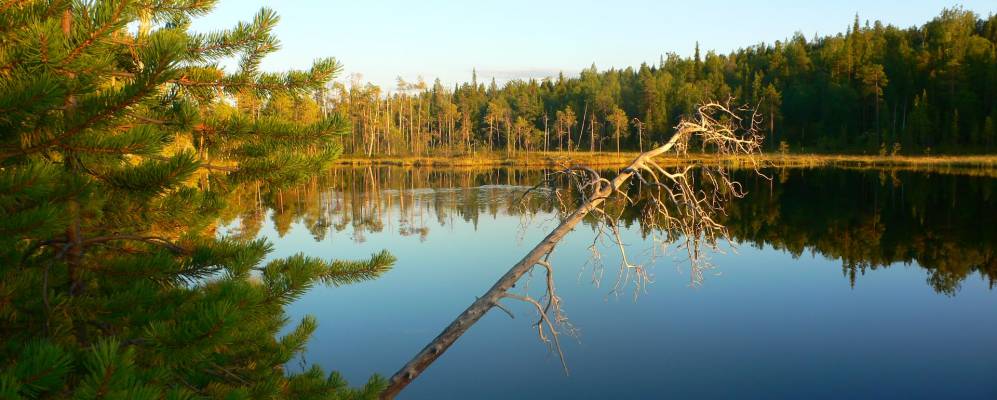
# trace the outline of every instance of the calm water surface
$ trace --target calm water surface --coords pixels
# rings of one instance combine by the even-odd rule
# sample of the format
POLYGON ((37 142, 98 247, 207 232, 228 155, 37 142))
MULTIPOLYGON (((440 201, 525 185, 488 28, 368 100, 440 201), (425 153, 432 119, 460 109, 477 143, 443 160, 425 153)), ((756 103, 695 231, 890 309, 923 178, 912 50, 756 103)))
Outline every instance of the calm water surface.
MULTIPOLYGON (((997 398, 997 236, 997 179, 970 174, 811 169, 772 171, 772 181, 745 174, 742 178, 750 193, 731 207, 727 221, 738 249, 711 256, 714 266, 698 284, 679 255, 658 256, 650 267, 655 281, 636 300, 630 288, 618 296, 611 292, 620 255, 606 243, 600 245, 603 278, 589 248, 596 235, 590 225, 580 226, 560 245, 552 258, 565 311, 580 335, 563 341, 570 374, 566 375, 531 326, 536 317, 525 304, 508 303, 516 318, 493 309, 402 394, 401 398, 780 398, 997 398)), ((224 234, 267 237, 275 246, 274 258, 300 253, 330 258, 362 258, 386 248, 399 258, 395 267, 380 279, 347 287, 318 287, 288 308, 294 318, 313 314, 321 322, 303 361, 339 370, 356 385, 374 373, 391 376, 555 225, 555 213, 537 204, 534 218, 524 218, 519 200, 524 190, 541 179, 542 171, 405 169, 385 168, 337 169, 301 187, 267 195, 246 195, 247 211, 233 212, 224 234)), ((660 250, 652 234, 643 234, 638 220, 623 231, 630 257, 646 264, 660 250)), ((539 273, 530 293, 541 296, 539 273)))

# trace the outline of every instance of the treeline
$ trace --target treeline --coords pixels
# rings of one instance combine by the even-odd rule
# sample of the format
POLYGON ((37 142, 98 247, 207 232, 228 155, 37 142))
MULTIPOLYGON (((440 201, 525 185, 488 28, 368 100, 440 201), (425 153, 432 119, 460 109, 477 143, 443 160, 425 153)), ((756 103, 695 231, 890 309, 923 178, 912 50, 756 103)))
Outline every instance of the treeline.
POLYGON ((436 83, 398 81, 398 89, 389 93, 372 84, 338 84, 317 97, 322 108, 349 114, 355 134, 344 139, 345 151, 352 154, 414 155, 467 153, 474 151, 597 151, 640 150, 662 141, 679 119, 703 101, 732 98, 755 107, 764 116, 768 148, 794 151, 926 154, 931 152, 982 153, 997 149, 994 121, 997 117, 997 16, 983 17, 956 7, 945 11, 921 27, 901 28, 879 22, 860 24, 858 16, 844 34, 809 39, 798 33, 789 40, 743 48, 727 55, 698 51, 690 59, 669 53, 656 65, 598 71, 594 65, 576 77, 510 82, 502 86, 478 82, 477 77, 451 88, 436 83))

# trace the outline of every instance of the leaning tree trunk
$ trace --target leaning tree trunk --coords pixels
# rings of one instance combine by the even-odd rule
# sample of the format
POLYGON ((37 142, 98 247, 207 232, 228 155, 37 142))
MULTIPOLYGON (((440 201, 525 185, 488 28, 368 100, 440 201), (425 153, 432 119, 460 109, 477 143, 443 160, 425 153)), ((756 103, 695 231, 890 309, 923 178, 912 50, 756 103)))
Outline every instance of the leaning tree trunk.
MULTIPOLYGON (((757 169, 754 155, 760 150, 761 140, 757 127, 760 120, 755 110, 746 108, 731 109, 727 104, 709 103, 699 107, 695 121, 684 121, 680 123, 675 134, 664 145, 642 153, 611 181, 601 178, 593 171, 585 167, 573 167, 572 170, 583 170, 595 176, 589 183, 593 189, 588 197, 524 257, 507 271, 492 287, 466 309, 412 359, 390 378, 388 388, 381 394, 384 399, 392 399, 436 360, 485 314, 505 298, 524 300, 535 305, 542 321, 537 324, 545 323, 559 354, 560 348, 556 331, 547 313, 553 305, 555 315, 559 313, 552 281, 552 268, 546 260, 556 245, 580 222, 590 213, 605 214, 599 207, 632 178, 652 187, 663 188, 667 198, 680 208, 670 213, 661 200, 653 200, 667 222, 658 229, 675 229, 684 236, 691 262, 695 264, 703 241, 714 245, 718 238, 730 239, 726 229, 713 218, 724 211, 722 198, 743 196, 740 185, 729 180, 725 167, 716 167, 717 171, 712 172, 707 168, 700 171, 720 192, 707 193, 695 187, 687 174, 693 167, 689 166, 676 172, 669 172, 654 162, 654 158, 673 150, 681 154, 687 150, 690 138, 696 136, 704 148, 711 147, 719 158, 739 155, 746 156, 757 169), (538 265, 547 268, 548 304, 546 308, 530 297, 508 293, 521 277, 538 265), (746 119, 738 113, 748 113, 746 119), (744 135, 737 134, 742 130, 747 130, 744 135)), ((612 227, 623 252, 615 220, 612 227)), ((629 264, 624 254, 624 267, 636 267, 629 264)), ((538 332, 546 342, 541 325, 538 332)))
POLYGON ((639 155, 633 162, 611 181, 598 186, 594 194, 555 228, 522 259, 504 274, 486 293, 473 303, 411 360, 391 377, 388 388, 381 394, 383 399, 392 399, 444 353, 461 336, 484 315, 496 305, 521 277, 538 264, 545 255, 549 254, 561 239, 566 235, 588 214, 604 202, 607 197, 626 183, 635 173, 647 167, 647 161, 670 150, 683 138, 692 133, 694 129, 681 129, 664 145, 639 155))

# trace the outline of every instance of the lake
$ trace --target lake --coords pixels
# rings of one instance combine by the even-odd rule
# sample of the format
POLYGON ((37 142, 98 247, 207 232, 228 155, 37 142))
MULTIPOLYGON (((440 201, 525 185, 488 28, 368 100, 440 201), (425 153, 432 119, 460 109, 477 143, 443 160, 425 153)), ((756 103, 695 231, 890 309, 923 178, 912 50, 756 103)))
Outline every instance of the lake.
MULTIPOLYGON (((622 234, 631 261, 646 264, 654 281, 638 293, 632 285, 613 291, 621 256, 610 241, 596 240, 597 259, 590 248, 597 235, 590 221, 582 224, 559 245, 551 259, 564 310, 578 334, 561 338, 569 375, 537 335, 531 306, 511 299, 505 303, 515 318, 495 308, 399 396, 404 399, 455 398, 838 398, 847 397, 934 398, 997 398, 997 220, 997 180, 992 173, 956 170, 928 172, 820 168, 764 171, 771 180, 751 173, 736 173, 749 194, 731 204, 724 220, 735 243, 734 249, 711 255, 712 268, 694 273, 680 251, 662 248, 660 236, 645 230, 638 219, 626 220, 622 234)), ((375 373, 390 377, 556 225, 557 209, 534 201, 524 210, 521 198, 547 171, 507 169, 343 168, 319 175, 306 185, 269 194, 247 193, 242 208, 230 212, 220 233, 267 238, 274 244, 273 258, 300 253, 329 258, 362 258, 386 248, 399 259, 394 268, 379 279, 348 287, 317 287, 287 309, 294 320, 311 313, 320 323, 301 364, 314 363, 339 371, 355 385, 375 373)), ((539 269, 517 288, 541 297, 543 275, 539 269)))

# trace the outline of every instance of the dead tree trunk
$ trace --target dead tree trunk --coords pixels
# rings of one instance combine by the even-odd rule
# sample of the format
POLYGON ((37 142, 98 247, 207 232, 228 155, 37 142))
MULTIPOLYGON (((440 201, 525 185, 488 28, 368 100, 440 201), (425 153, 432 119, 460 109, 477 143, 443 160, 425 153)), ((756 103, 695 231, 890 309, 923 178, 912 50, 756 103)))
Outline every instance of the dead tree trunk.
POLYGON ((554 229, 523 258, 502 276, 486 293, 473 303, 410 361, 391 377, 388 387, 382 395, 383 399, 392 399, 436 360, 465 332, 498 303, 523 275, 539 263, 550 253, 561 239, 571 231, 588 214, 599 206, 611 194, 629 180, 635 172, 647 168, 646 161, 669 151, 683 138, 693 132, 686 130, 680 130, 664 145, 640 155, 631 164, 612 180, 599 185, 594 195, 571 214, 554 229))
MULTIPOLYGON (((684 203, 691 209, 684 214, 668 215, 668 220, 673 222, 687 217, 691 223, 667 222, 681 227, 689 242, 695 239, 698 244, 701 234, 707 238, 726 237, 726 229, 712 220, 710 213, 719 210, 718 205, 709 203, 706 197, 700 197, 685 174, 692 168, 688 167, 679 172, 670 173, 654 162, 654 158, 673 150, 684 152, 687 147, 689 138, 696 134, 703 143, 715 147, 718 156, 745 155, 751 158, 761 146, 761 136, 756 133, 756 115, 752 110, 748 135, 740 136, 734 133, 739 129, 740 117, 725 105, 710 103, 699 108, 698 121, 680 123, 670 141, 661 146, 641 154, 616 176, 611 181, 603 178, 587 167, 577 166, 570 169, 586 171, 592 176, 592 193, 524 257, 507 271, 496 283, 466 309, 413 358, 390 378, 389 385, 381 395, 382 399, 392 399, 424 371, 484 315, 505 298, 513 298, 533 304, 540 315, 540 337, 546 341, 543 328, 545 324, 560 355, 558 334, 547 314, 552 305, 556 312, 558 299, 553 294, 552 276, 553 270, 547 260, 557 244, 580 222, 590 213, 605 214, 599 207, 633 177, 648 185, 665 188, 663 182, 670 180, 679 186, 676 193, 668 189, 671 200, 684 203), (547 268, 547 307, 531 298, 508 293, 525 274, 538 265, 547 268)), ((722 171, 714 177, 737 197, 737 185, 727 180, 726 173, 722 171)), ((618 234, 617 226, 613 225, 613 230, 618 234)))

